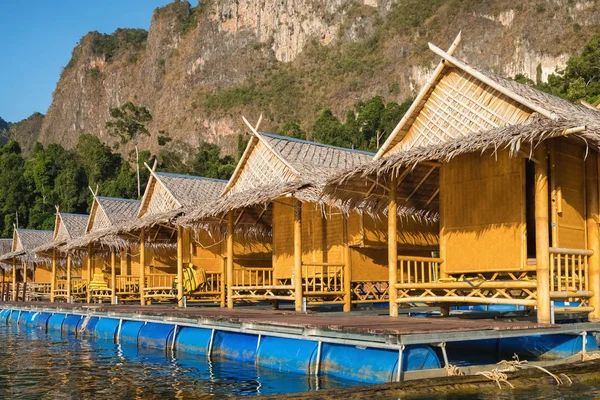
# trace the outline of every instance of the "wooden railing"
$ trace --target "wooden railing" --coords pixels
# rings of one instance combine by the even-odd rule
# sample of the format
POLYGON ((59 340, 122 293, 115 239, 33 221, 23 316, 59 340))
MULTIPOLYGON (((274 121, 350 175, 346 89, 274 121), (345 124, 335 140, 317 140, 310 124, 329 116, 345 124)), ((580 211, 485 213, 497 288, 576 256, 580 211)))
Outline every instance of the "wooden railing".
POLYGON ((154 273, 156 274, 146 274, 146 288, 173 288, 173 284, 176 274, 154 273))
POLYGON ((126 294, 139 293, 139 277, 131 275, 120 275, 116 277, 116 295, 122 294, 126 294))
POLYGON ((71 278, 71 295, 74 299, 78 300, 87 299, 87 294, 88 284, 87 280, 80 278, 71 278))
POLYGON ((420 257, 414 256, 398 256, 398 279, 400 284, 422 283, 437 282, 439 278, 439 267, 442 262, 441 258, 420 257))
POLYGON ((343 293, 344 285, 344 264, 334 263, 303 263, 302 267, 303 287, 304 294, 311 295, 339 293, 343 293))
POLYGON ((36 300, 49 299, 51 291, 51 283, 47 282, 37 282, 33 283, 29 283, 27 287, 28 295, 28 300, 36 300))
POLYGON ((238 269, 234 269, 233 274, 233 287, 244 286, 270 286, 274 285, 273 268, 240 268, 238 269))
POLYGON ((581 294, 589 289, 587 275, 588 277, 588 258, 593 254, 593 250, 585 250, 558 248, 550 248, 550 292, 555 292, 562 293, 566 296, 572 294, 575 298, 577 293, 581 294))
POLYGON ((205 273, 206 277, 206 281, 198 287, 198 289, 193 292, 202 293, 220 293, 221 289, 221 282, 222 276, 221 272, 206 271, 205 273))

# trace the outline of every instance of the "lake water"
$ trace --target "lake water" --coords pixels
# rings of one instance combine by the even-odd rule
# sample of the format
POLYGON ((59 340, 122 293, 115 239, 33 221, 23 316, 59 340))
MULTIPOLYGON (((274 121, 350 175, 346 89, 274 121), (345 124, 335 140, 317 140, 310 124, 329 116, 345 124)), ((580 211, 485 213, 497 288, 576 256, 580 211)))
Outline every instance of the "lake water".
MULTIPOLYGON (((310 390, 339 388, 357 384, 355 382, 311 377, 294 374, 284 374, 238 362, 218 361, 208 362, 205 358, 167 354, 163 351, 144 349, 102 341, 78 339, 12 325, 0 325, 0 399, 92 399, 166 398, 204 399, 210 397, 237 397, 265 394, 292 393, 310 390)), ((517 399, 600 399, 600 386, 578 384, 568 388, 545 387, 533 388, 527 391, 491 390, 475 395, 444 395, 434 398, 439 400, 462 399, 500 400, 517 399)))

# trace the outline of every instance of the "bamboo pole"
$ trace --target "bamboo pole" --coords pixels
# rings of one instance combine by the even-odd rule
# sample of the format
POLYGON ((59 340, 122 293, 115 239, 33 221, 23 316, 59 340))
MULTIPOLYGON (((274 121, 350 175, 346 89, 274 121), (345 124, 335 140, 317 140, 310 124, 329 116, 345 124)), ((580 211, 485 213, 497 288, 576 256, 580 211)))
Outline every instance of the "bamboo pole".
POLYGON ((226 299, 227 303, 227 307, 231 309, 234 307, 232 285, 233 287, 233 240, 234 220, 234 216, 233 211, 228 212, 227 231, 227 269, 226 273, 227 289, 227 295, 226 299))
POLYGON ((302 203, 296 200, 294 206, 294 275, 294 293, 295 311, 303 311, 303 288, 302 265, 302 203))
POLYGON ((111 289, 112 291, 111 304, 115 304, 116 288, 116 254, 114 250, 111 253, 111 289))
POLYGON ((392 172, 390 185, 390 189, 388 203, 388 249, 389 299, 389 312, 390 316, 398 316, 397 292, 394 286, 398 283, 397 276, 398 261, 397 246, 397 176, 392 172))
POLYGON ((13 279, 12 278, 13 283, 13 287, 12 300, 15 301, 17 300, 17 282, 16 263, 16 259, 17 258, 13 257, 12 271, 13 279))
POLYGON ((600 234, 598 225, 600 221, 599 216, 598 167, 598 152, 592 151, 586 159, 585 164, 586 185, 587 235, 587 249, 593 251, 588 260, 588 275, 587 277, 590 290, 594 293, 589 300, 589 305, 593 307, 594 311, 589 314, 588 318, 591 322, 600 321, 600 234))
POLYGON ((179 226, 177 228, 177 301, 178 307, 184 307, 184 302, 183 295, 184 297, 183 274, 183 227, 179 226))
POLYGON ((549 294, 550 289, 549 274, 549 209, 548 198, 549 194, 548 189, 548 157, 545 143, 540 143, 535 150, 535 157, 540 161, 535 166, 535 210, 536 232, 536 253, 537 297, 537 315, 538 323, 551 323, 550 299, 549 294))
MULTIPOLYGON (((91 242, 88 246, 88 252, 87 273, 87 277, 88 287, 89 289, 89 284, 92 280, 92 271, 94 267, 93 260, 94 255, 93 254, 93 250, 91 242)), ((86 299, 87 303, 91 303, 91 292, 88 288, 86 299)))
MULTIPOLYGON (((72 278, 71 277, 72 261, 70 253, 68 256, 67 254, 67 303, 71 303, 71 282, 72 278)), ((88 292, 89 294, 89 289, 88 292)))
POLYGON ((351 251, 349 244, 349 239, 348 222, 349 216, 342 216, 343 227, 343 232, 344 260, 344 271, 343 280, 344 278, 343 286, 345 295, 344 300, 343 311, 348 313, 351 309, 352 297, 352 274, 351 251))
POLYGON ((53 249, 52 256, 52 260, 51 281, 51 291, 50 298, 51 302, 55 301, 54 295, 56 295, 54 293, 56 289, 56 276, 57 272, 56 255, 56 249, 53 249))
POLYGON ((144 293, 145 285, 145 267, 146 263, 145 240, 145 230, 146 229, 142 228, 140 234, 139 257, 140 267, 139 265, 140 273, 139 285, 140 297, 140 303, 142 306, 145 305, 144 293))

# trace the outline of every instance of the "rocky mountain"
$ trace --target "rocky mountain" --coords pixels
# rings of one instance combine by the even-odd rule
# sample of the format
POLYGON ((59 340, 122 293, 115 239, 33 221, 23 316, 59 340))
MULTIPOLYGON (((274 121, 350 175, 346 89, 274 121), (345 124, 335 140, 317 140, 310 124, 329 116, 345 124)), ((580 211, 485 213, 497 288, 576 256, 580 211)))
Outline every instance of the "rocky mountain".
POLYGON ((91 133, 108 142, 114 142, 104 127, 110 108, 128 101, 148 107, 154 117, 149 129, 153 137, 142 139, 141 146, 157 151, 159 131, 173 139, 168 146, 197 145, 203 141, 218 142, 227 153, 236 152, 237 135, 245 130, 241 115, 254 122, 264 112, 263 130, 276 131, 286 122, 297 121, 308 131, 320 110, 330 107, 339 117, 357 101, 378 95, 400 102, 414 95, 432 71, 437 61, 427 47, 429 41, 445 49, 461 29, 464 39, 456 55, 470 63, 511 77, 521 72, 533 79, 543 79, 579 50, 599 27, 600 9, 594 0, 525 0, 518 2, 506 0, 287 0, 273 1, 237 0, 201 0, 193 7, 185 1, 176 1, 154 12, 149 32, 138 30, 118 30, 110 36, 92 32, 83 37, 73 51, 72 58, 62 73, 39 135, 42 143, 57 142, 68 148, 74 145, 79 134, 91 133))

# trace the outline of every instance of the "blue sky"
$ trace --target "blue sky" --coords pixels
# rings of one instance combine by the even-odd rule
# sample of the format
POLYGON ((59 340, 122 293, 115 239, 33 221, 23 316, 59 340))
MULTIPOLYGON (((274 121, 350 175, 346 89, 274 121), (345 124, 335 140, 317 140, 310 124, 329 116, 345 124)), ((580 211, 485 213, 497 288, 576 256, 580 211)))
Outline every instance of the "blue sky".
POLYGON ((25 118, 37 111, 45 114, 51 102, 52 94, 60 75, 61 68, 67 64, 70 59, 72 49, 87 32, 95 30, 104 33, 110 33, 119 28, 149 28, 153 10, 157 7, 170 3, 169 0, 0 0, 0 117, 10 122, 15 122, 25 118))

